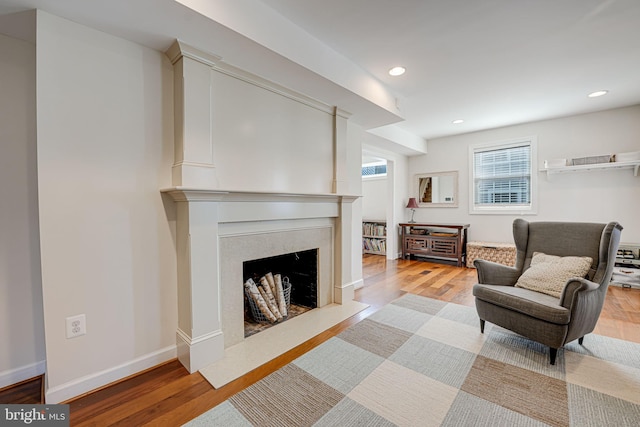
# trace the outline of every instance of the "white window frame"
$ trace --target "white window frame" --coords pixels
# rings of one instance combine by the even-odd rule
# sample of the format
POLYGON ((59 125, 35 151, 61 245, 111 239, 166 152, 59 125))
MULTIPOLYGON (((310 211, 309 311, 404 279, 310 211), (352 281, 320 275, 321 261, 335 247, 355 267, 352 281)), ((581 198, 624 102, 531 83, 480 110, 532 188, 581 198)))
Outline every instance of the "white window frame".
POLYGON ((500 214, 523 215, 532 215, 537 214, 537 193, 538 185, 537 162, 537 136, 529 136, 520 138, 503 141, 470 145, 469 148, 469 214, 500 214), (525 145, 529 145, 531 154, 530 163, 530 204, 527 206, 507 206, 503 205, 497 206, 483 206, 475 204, 475 176, 474 153, 481 151, 486 151, 504 149, 525 145))

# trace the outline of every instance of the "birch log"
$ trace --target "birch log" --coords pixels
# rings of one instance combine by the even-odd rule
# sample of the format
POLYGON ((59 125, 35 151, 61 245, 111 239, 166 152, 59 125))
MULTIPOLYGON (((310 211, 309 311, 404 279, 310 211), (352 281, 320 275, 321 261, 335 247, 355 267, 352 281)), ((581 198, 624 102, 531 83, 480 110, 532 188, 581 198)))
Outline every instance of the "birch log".
POLYGON ((284 319, 278 308, 278 305, 272 292, 269 283, 264 275, 260 280, 261 287, 259 288, 263 289, 266 296, 265 298, 267 302, 269 308, 273 314, 274 314, 278 321, 284 319))
POLYGON ((257 288, 262 297, 266 303, 267 307, 267 308, 271 314, 275 317, 275 320, 271 320, 272 322, 276 322, 278 321, 277 317, 271 308, 271 304, 270 303, 263 287, 257 284, 257 288))
POLYGON ((276 288, 276 296, 280 312, 284 318, 285 317, 288 316, 288 312, 286 304, 286 301, 284 293, 284 287, 282 281, 281 275, 279 274, 274 275, 274 280, 276 288))
POLYGON ((268 320, 272 322, 276 322, 278 320, 270 310, 266 302, 259 291, 258 287, 252 279, 248 279, 245 283, 245 288, 248 289, 250 296, 260 311, 268 320))
POLYGON ((265 274, 265 277, 274 296, 276 295, 275 282, 273 275, 271 272, 265 274))

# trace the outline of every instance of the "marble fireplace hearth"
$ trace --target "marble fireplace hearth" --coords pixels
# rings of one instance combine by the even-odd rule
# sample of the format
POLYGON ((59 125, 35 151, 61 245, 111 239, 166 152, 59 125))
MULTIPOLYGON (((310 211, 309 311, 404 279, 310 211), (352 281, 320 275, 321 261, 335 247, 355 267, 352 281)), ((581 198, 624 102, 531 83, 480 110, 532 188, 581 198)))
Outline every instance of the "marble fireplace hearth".
POLYGON ((240 343, 226 349, 224 357, 199 371, 215 388, 221 387, 292 349, 326 330, 366 309, 369 305, 351 300, 338 304, 334 303, 315 309, 249 337, 240 343))

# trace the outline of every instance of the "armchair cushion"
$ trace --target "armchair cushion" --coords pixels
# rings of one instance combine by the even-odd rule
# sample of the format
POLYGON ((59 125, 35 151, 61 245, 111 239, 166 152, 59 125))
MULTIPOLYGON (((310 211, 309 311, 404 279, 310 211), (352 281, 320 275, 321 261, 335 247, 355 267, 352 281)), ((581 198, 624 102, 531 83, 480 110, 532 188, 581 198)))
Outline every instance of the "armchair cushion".
MULTIPOLYGON (((473 293, 477 300, 480 300, 505 309, 518 312, 534 318, 543 320, 547 322, 559 325, 567 325, 571 319, 571 313, 569 309, 560 305, 560 299, 542 293, 512 286, 476 284, 473 289, 473 293)), ((500 324, 496 319, 493 320, 500 324)), ((496 315, 497 311, 493 311, 496 315)))
POLYGON ((559 298, 568 280, 575 277, 584 278, 589 271, 593 262, 592 258, 588 257, 569 256, 561 257, 553 255, 549 255, 539 252, 535 252, 532 257, 530 267, 520 276, 515 285, 516 287, 523 288, 553 296, 559 298))

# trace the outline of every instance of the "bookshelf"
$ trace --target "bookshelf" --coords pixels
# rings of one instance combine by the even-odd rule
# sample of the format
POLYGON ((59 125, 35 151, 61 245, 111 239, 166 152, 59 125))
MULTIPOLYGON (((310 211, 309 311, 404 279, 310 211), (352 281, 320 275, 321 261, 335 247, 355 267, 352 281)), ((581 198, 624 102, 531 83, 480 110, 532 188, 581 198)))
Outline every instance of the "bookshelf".
POLYGON ((363 253, 367 254, 386 255, 386 221, 368 220, 363 220, 362 226, 363 244, 363 253))

